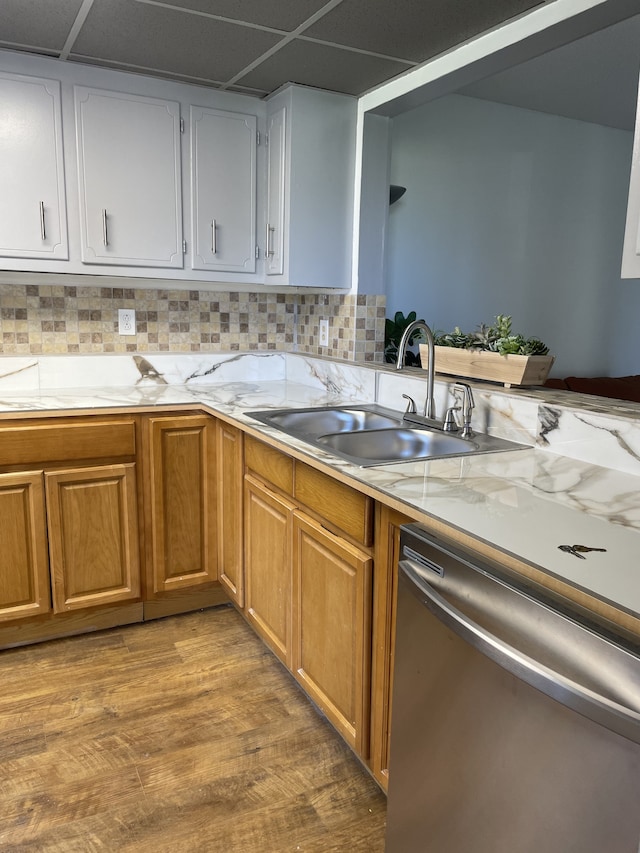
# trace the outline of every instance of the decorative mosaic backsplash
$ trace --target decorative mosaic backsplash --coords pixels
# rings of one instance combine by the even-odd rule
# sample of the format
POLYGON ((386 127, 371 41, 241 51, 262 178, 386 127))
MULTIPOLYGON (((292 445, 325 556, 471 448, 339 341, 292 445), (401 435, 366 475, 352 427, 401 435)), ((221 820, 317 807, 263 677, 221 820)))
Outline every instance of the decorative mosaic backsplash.
POLYGON ((218 292, 65 285, 40 285, 0 284, 0 352, 7 355, 26 354, 235 351, 290 350, 360 361, 382 361, 384 339, 385 296, 250 292, 218 292), (136 310, 136 336, 118 335, 118 308, 131 308, 136 310), (322 317, 330 320, 330 347, 319 347, 319 321, 322 317))
POLYGON ((297 351, 365 362, 370 361, 383 362, 386 296, 357 295, 305 294, 298 294, 297 351), (319 335, 319 320, 325 318, 330 320, 329 333, 330 349, 318 347, 319 335))

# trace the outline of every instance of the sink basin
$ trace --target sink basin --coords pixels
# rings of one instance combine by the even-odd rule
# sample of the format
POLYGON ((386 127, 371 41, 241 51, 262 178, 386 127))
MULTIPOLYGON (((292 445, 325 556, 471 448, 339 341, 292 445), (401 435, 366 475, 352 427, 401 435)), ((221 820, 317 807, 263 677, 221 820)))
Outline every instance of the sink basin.
POLYGON ((429 427, 404 423, 402 414, 374 404, 341 406, 293 409, 267 410, 246 413, 257 420, 297 438, 312 446, 323 450, 361 467, 438 458, 522 449, 527 446, 485 434, 476 434, 470 439, 429 427))
POLYGON ((434 430, 426 429, 400 427, 357 432, 336 433, 317 437, 318 443, 338 453, 355 461, 360 465, 368 465, 404 461, 409 461, 477 452, 479 447, 471 440, 434 430))
POLYGON ((401 416, 395 418, 373 411, 360 408, 341 409, 337 408, 296 411, 289 411, 273 413, 269 419, 269 423, 282 429, 313 435, 322 435, 328 433, 338 433, 365 430, 371 430, 397 426, 401 421, 401 416))

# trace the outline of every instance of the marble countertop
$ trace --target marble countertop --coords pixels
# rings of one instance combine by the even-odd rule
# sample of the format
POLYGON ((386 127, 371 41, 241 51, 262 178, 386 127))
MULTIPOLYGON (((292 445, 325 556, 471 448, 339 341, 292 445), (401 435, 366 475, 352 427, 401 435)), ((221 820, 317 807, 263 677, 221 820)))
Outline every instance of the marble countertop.
POLYGON ((22 391, 4 392, 0 401, 0 417, 18 417, 26 413, 68 413, 74 410, 200 405, 245 425, 295 450, 298 456, 316 459, 357 483, 363 483, 415 511, 454 527, 513 556, 526 563, 638 618, 640 614, 640 477, 558 455, 538 447, 503 453, 360 468, 253 420, 246 412, 259 409, 353 403, 353 397, 343 400, 332 390, 284 380, 255 380, 202 385, 138 384, 131 387, 66 389, 53 392, 22 391), (563 544, 606 549, 589 553, 584 560, 558 549, 563 544))

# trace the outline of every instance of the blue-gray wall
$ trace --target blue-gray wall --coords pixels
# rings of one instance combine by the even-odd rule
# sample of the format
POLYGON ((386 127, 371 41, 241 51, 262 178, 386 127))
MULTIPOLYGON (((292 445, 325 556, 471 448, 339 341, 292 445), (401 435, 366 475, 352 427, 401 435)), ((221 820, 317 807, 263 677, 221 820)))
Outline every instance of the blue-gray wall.
POLYGON ((515 330, 544 339, 556 357, 554 375, 579 375, 640 373, 640 281, 621 281, 620 266, 633 138, 632 133, 454 94, 393 119, 391 131, 391 182, 407 186, 406 195, 389 210, 386 274, 387 314, 414 309, 436 328, 449 330, 457 325, 469 330, 501 313, 513 315, 515 330))

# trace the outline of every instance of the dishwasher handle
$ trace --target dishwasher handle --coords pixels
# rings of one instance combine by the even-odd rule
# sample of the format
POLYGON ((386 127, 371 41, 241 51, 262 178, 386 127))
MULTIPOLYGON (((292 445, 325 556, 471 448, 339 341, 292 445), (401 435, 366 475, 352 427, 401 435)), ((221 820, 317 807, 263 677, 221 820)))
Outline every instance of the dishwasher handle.
POLYGON ((504 669, 557 701, 599 724, 640 744, 640 714, 633 710, 571 679, 523 653, 476 622, 448 601, 423 578, 416 575, 408 561, 400 561, 400 578, 407 583, 412 593, 439 620, 462 639, 504 669))

